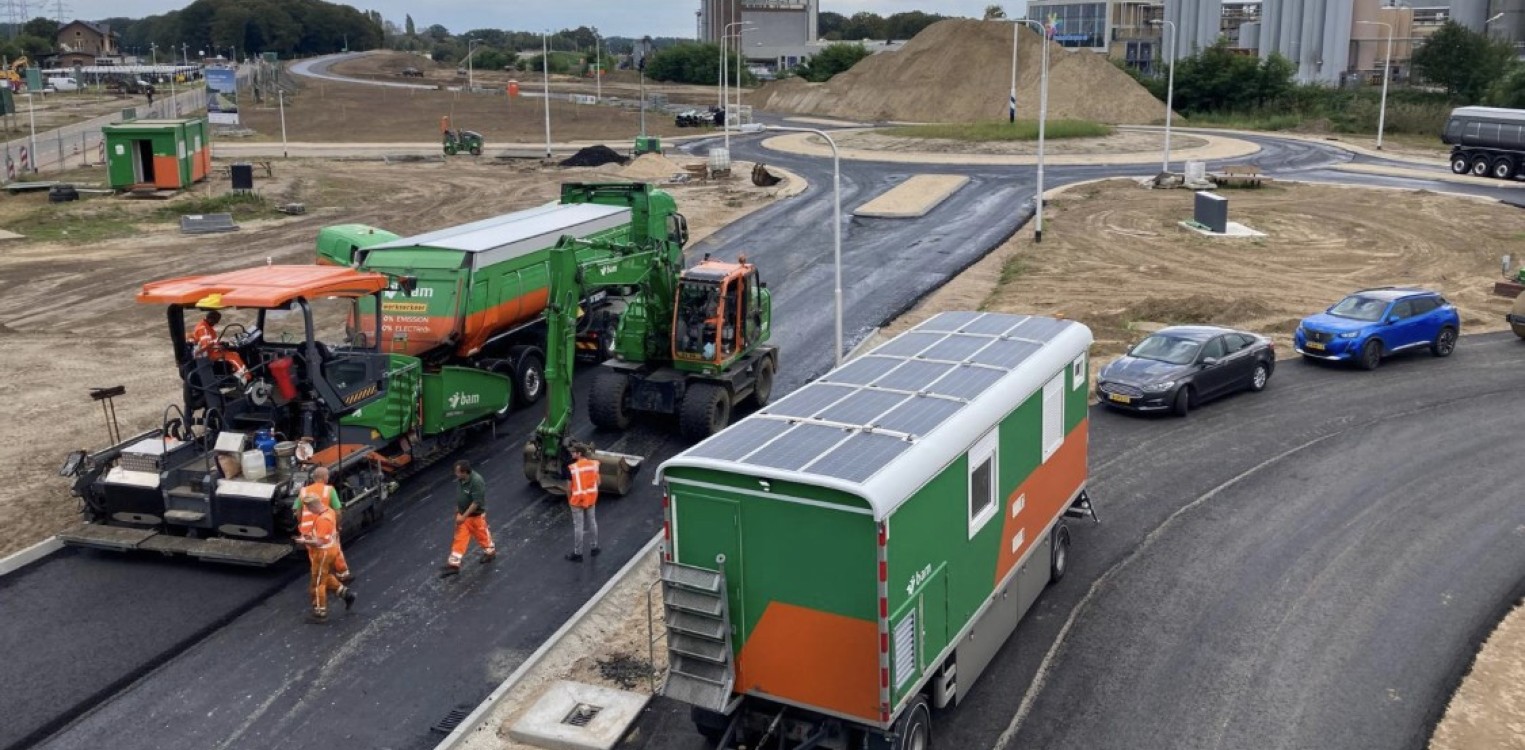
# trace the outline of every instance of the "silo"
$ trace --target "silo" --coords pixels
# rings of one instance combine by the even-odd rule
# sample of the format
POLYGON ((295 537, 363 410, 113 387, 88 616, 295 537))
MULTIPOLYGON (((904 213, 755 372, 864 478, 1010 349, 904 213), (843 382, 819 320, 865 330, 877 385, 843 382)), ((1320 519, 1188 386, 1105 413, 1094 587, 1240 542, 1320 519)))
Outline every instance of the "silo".
POLYGON ((1349 68, 1349 62, 1354 8, 1351 3, 1337 0, 1325 0, 1323 31, 1320 50, 1322 58, 1322 65, 1319 71, 1319 81, 1339 85, 1344 72, 1349 68))
MULTIPOLYGON (((1328 0, 1302 0, 1302 22, 1298 40, 1299 45, 1297 58, 1300 76, 1304 80, 1321 80, 1320 73, 1328 0)), ((1335 2, 1348 2, 1348 0, 1335 0, 1335 2)))
POLYGON ((1451 0, 1450 7, 1450 18, 1459 24, 1476 32, 1483 32, 1488 13, 1489 0, 1451 0))
POLYGON ((1525 40, 1525 0, 1496 0, 1493 4, 1493 11, 1503 16, 1488 28, 1495 38, 1502 38, 1512 42, 1517 42, 1525 40))
POLYGON ((1276 42, 1276 50, 1286 57, 1299 67, 1299 80, 1303 80, 1302 71, 1299 63, 1302 47, 1300 40, 1303 23, 1303 13, 1305 0, 1284 0, 1281 4, 1283 8, 1281 21, 1276 42))
MULTIPOLYGON (((1261 22, 1246 22, 1240 25, 1239 31, 1238 48, 1246 50, 1260 50, 1259 42, 1261 27, 1261 22)), ((1262 51, 1263 55, 1268 56, 1268 52, 1262 51)))
POLYGON ((1222 34, 1222 0, 1197 0, 1196 14, 1188 19, 1194 22, 1193 42, 1197 50, 1212 46, 1222 34))
POLYGON ((1264 59, 1269 58, 1271 54, 1281 51, 1277 44, 1279 36, 1283 14, 1283 7, 1281 2, 1274 1, 1269 3, 1263 3, 1258 40, 1258 53, 1260 58, 1264 59))

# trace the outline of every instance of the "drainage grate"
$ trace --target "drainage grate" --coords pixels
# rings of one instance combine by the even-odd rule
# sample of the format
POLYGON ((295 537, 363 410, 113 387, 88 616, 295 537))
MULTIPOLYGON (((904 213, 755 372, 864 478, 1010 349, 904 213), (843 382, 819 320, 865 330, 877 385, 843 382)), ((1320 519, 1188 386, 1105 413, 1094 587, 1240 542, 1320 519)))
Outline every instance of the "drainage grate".
POLYGON ((579 703, 562 721, 561 723, 582 728, 587 726, 601 711, 603 707, 592 705, 579 703))
POLYGON ((431 731, 446 734, 453 732, 464 720, 472 710, 472 707, 468 705, 458 705, 449 711, 444 718, 431 727, 431 731))

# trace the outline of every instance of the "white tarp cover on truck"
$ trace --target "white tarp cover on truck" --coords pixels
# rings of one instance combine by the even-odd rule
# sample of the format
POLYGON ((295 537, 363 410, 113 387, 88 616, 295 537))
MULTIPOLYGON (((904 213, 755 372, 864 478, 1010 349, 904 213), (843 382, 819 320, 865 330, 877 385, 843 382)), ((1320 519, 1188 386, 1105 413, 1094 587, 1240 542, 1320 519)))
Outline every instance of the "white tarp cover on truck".
POLYGON ((367 251, 421 247, 457 251, 473 254, 475 267, 482 267, 546 249, 554 245, 564 234, 581 238, 627 224, 631 221, 631 208, 587 203, 575 204, 552 203, 541 206, 372 246, 367 251))
POLYGON ((993 313, 951 312, 937 315, 865 355, 846 364, 664 463, 657 476, 674 466, 714 469, 834 488, 866 499, 877 519, 889 518, 895 508, 1064 368, 1082 361, 1093 338, 1089 329, 1078 322, 1042 317, 993 313))

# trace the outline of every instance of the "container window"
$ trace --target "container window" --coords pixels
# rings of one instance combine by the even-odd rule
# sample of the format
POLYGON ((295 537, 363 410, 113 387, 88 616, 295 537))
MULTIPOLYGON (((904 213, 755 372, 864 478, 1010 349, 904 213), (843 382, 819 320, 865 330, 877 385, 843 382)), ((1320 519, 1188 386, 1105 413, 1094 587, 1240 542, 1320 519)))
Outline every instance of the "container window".
POLYGON ((916 621, 916 609, 912 608, 894 628, 895 658, 895 685, 897 689, 901 688, 915 675, 917 666, 916 621))
POLYGON ((979 440, 969 452, 969 538, 973 538, 996 513, 996 504, 998 481, 998 469, 996 461, 997 433, 994 429, 979 440))
POLYGON ((1087 378, 1086 363, 1087 355, 1083 353, 1072 362, 1071 385, 1072 389, 1077 390, 1083 387, 1087 382, 1087 378))
POLYGON ((1042 456, 1045 462, 1055 453, 1063 442, 1064 432, 1063 374, 1062 373, 1045 384, 1043 391, 1042 456))

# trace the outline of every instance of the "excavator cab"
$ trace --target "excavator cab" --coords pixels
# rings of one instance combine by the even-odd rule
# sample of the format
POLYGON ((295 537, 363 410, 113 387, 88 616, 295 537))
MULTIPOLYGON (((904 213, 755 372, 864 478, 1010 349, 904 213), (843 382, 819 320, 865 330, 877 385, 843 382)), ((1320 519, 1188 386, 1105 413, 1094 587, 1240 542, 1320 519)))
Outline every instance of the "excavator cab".
POLYGON ((744 256, 735 264, 706 259, 697 266, 683 272, 678 283, 672 334, 674 362, 682 369, 724 368, 766 339, 770 309, 764 285, 755 266, 747 262, 744 256))

